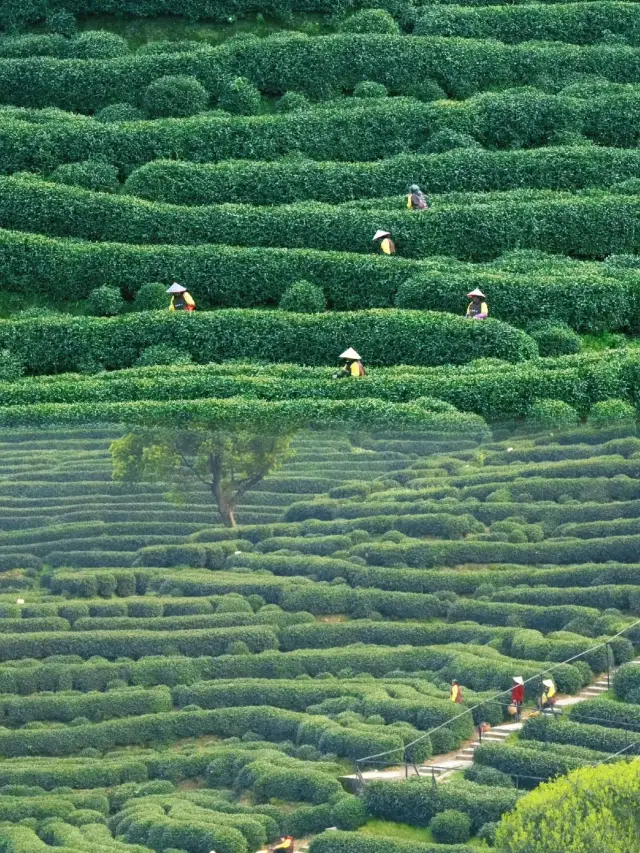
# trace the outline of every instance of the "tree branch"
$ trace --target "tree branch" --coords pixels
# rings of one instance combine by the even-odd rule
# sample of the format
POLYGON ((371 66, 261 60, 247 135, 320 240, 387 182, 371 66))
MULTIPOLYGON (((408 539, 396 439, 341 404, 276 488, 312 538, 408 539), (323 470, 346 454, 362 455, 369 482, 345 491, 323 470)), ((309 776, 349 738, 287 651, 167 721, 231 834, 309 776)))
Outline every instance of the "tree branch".
POLYGON ((236 502, 241 497, 249 490, 263 480, 265 475, 261 473, 257 473, 240 482, 235 492, 236 502))
POLYGON ((176 444, 176 449, 181 458, 184 465, 196 478, 208 488, 210 489, 213 484, 204 479, 197 470, 194 465, 190 463, 185 455, 180 448, 176 444))

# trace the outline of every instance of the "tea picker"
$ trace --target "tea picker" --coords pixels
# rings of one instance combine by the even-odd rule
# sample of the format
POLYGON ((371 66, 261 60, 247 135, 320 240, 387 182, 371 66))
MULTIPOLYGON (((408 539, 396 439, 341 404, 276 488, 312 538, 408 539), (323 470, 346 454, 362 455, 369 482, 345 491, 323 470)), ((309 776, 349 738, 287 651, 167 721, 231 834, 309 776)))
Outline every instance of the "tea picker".
POLYGON ((166 292, 171 295, 171 300, 169 308, 170 311, 194 311, 196 306, 192 296, 188 293, 187 289, 178 283, 174 282, 168 289, 166 292))

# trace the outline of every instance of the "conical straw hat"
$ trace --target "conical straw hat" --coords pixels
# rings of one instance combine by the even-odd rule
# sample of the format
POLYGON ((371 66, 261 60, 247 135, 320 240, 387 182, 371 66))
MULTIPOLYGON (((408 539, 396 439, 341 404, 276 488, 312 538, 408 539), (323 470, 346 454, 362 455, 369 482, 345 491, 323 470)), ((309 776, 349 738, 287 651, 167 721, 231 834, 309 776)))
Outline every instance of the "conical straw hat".
POLYGON ((468 298, 476 296, 483 298, 486 298, 484 293, 478 288, 477 288, 466 295, 468 298))
POLYGON ((547 679, 542 681, 543 685, 547 687, 551 687, 555 685, 551 679, 547 679))
POLYGON ((176 294, 186 292, 186 288, 179 284, 174 282, 168 289, 166 292, 169 294, 176 294))
POLYGON ((514 682, 519 685, 524 685, 524 681, 522 677, 518 676, 516 676, 512 678, 514 682))
POLYGON ((339 357, 341 359, 360 360, 360 356, 354 349, 350 347, 342 353, 339 357))
POLYGON ((373 241, 375 241, 384 237, 386 237, 390 236, 390 232, 382 230, 377 230, 375 234, 374 233, 373 241))

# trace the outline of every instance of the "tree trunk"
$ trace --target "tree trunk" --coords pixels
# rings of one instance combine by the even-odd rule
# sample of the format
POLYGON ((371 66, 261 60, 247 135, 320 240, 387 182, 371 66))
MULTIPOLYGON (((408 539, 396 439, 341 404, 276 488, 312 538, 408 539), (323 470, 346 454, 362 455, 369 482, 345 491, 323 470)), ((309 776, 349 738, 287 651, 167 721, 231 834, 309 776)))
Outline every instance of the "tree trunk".
POLYGON ((227 527, 233 528, 237 526, 235 515, 236 507, 234 501, 230 501, 228 495, 226 495, 222 486, 222 457, 220 453, 210 455, 210 468, 212 476, 211 489, 222 522, 227 527))

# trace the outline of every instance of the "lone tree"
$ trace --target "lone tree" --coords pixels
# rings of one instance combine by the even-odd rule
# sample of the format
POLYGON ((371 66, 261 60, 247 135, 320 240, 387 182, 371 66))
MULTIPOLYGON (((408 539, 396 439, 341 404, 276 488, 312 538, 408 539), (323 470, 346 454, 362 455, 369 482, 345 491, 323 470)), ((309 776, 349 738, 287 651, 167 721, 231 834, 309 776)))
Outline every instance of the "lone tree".
POLYGON ((247 431, 225 432, 198 426, 187 430, 153 429, 132 432, 113 442, 110 447, 113 465, 113 479, 118 482, 151 482, 171 485, 174 498, 184 494, 195 479, 205 485, 211 494, 221 520, 228 527, 235 527, 237 505, 246 492, 258 485, 266 475, 277 469, 293 452, 290 447, 295 432, 273 435, 247 431))

